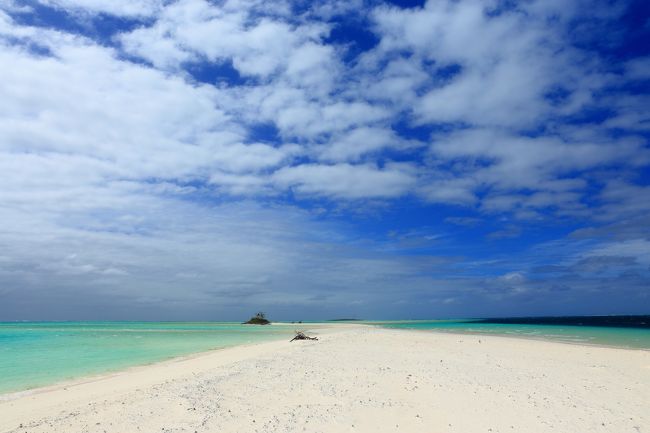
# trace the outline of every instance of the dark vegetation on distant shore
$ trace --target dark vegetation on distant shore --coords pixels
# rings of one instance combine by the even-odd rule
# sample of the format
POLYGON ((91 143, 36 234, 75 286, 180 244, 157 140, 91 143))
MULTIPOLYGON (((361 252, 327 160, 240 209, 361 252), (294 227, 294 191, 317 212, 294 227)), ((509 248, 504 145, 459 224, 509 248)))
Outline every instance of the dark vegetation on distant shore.
POLYGON ((258 312, 257 314, 247 321, 242 323, 244 324, 263 325, 267 325, 271 323, 269 320, 267 320, 264 312, 258 312))

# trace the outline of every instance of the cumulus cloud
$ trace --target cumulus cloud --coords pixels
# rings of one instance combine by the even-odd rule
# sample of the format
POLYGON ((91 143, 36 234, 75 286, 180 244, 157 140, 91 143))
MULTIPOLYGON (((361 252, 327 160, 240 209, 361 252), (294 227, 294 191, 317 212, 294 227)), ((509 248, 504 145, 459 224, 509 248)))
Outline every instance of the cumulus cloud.
POLYGON ((150 61, 158 67, 178 67, 184 62, 203 58, 213 62, 232 61, 234 67, 242 74, 265 78, 283 68, 288 68, 294 73, 319 63, 327 54, 328 48, 320 46, 316 43, 327 32, 327 27, 320 25, 295 26, 273 16, 259 16, 273 9, 262 8, 264 2, 227 2, 221 5, 214 5, 208 1, 196 0, 183 0, 173 3, 163 9, 152 26, 139 28, 134 31, 121 35, 120 39, 126 51, 150 61), (300 54, 302 59, 287 59, 286 55, 292 52, 300 54))
POLYGON ((650 156, 642 141, 635 138, 613 142, 601 139, 590 142, 569 140, 560 136, 526 137, 507 134, 490 129, 474 129, 447 135, 435 137, 430 149, 432 157, 437 164, 454 163, 455 179, 441 185, 431 198, 439 197, 446 188, 451 188, 450 197, 468 197, 466 201, 470 203, 477 192, 488 190, 493 192, 481 201, 486 210, 506 211, 519 206, 537 208, 556 206, 566 210, 580 201, 580 191, 587 189, 587 183, 574 174, 599 167, 617 164, 639 166, 647 165, 650 156), (526 194, 515 194, 525 190, 526 194))
POLYGON ((162 0, 37 0, 41 4, 58 8, 76 13, 93 14, 107 14, 122 17, 129 17, 140 18, 152 16, 162 8, 164 4, 162 0))
POLYGON ((510 10, 491 13, 497 6, 496 2, 462 1, 430 1, 421 9, 404 10, 397 7, 378 8, 374 14, 377 32, 382 36, 378 50, 386 55, 400 56, 405 51, 420 61, 422 69, 434 78, 428 87, 421 88, 422 96, 415 101, 413 110, 418 122, 463 122, 484 126, 529 126, 549 115, 551 110, 569 112, 580 107, 578 101, 583 93, 598 78, 592 77, 592 70, 575 65, 583 55, 566 44, 560 22, 549 19, 558 12, 539 11, 522 4, 510 10), (547 93, 560 85, 568 93, 560 108, 544 97, 547 93), (582 78, 578 83, 572 79, 577 75, 582 78))
POLYGON ((626 71, 626 75, 630 78, 634 80, 645 80, 650 79, 650 57, 643 57, 629 61, 625 66, 626 71))
POLYGON ((381 169, 368 165, 335 164, 337 165, 302 165, 278 170, 273 176, 276 183, 285 187, 289 187, 299 194, 313 194, 339 198, 368 198, 397 197, 408 191, 415 180, 411 173, 410 167, 397 166, 381 169))
POLYGON ((443 257, 464 255, 440 240, 438 253, 423 261, 422 251, 380 239, 365 239, 359 248, 345 224, 322 224, 323 215, 361 209, 396 209, 409 217, 424 209, 431 221, 446 221, 491 244, 525 238, 531 221, 572 221, 573 236, 562 245, 577 249, 560 266, 576 288, 604 287, 616 270, 587 281, 580 269, 633 267, 638 277, 627 276, 631 287, 643 287, 646 214, 649 115, 646 82, 648 57, 630 58, 616 65, 589 46, 590 26, 615 22, 625 11, 624 6, 552 1, 496 2, 432 0, 413 8, 332 0, 316 5, 298 1, 228 0, 220 2, 201 0, 158 1, 42 0, 25 5, 11 0, 0 0, 0 64, 11 66, 0 68, 0 222, 8 229, 0 233, 0 291, 13 294, 12 305, 27 308, 29 297, 65 293, 73 300, 89 285, 97 296, 129 302, 155 303, 184 302, 178 291, 188 290, 187 302, 221 304, 239 293, 265 303, 284 293, 308 306, 317 299, 357 305, 378 286, 377 300, 418 306, 421 299, 458 306, 475 295, 487 300, 527 299, 565 287, 552 279, 541 281, 531 269, 552 263, 522 263, 536 255, 533 248, 514 266, 501 265, 493 276, 477 279, 443 257), (109 16, 116 25, 101 32, 83 31, 109 16), (47 8, 55 8, 62 21, 47 21, 47 8), (308 271, 319 283, 296 275, 296 268, 308 271), (606 242, 603 229, 617 234, 606 242), (348 296, 343 287, 355 286, 348 296))
POLYGON ((354 161, 360 159, 369 154, 376 154, 388 148, 395 149, 406 149, 412 147, 417 147, 419 143, 410 142, 400 137, 393 131, 387 128, 377 127, 361 127, 346 132, 331 139, 331 145, 323 147, 322 151, 319 156, 320 159, 332 161, 354 161))
POLYGON ((18 3, 14 0, 0 0, 0 10, 4 10, 9 12, 26 13, 32 12, 34 10, 30 6, 26 5, 22 5, 18 3))

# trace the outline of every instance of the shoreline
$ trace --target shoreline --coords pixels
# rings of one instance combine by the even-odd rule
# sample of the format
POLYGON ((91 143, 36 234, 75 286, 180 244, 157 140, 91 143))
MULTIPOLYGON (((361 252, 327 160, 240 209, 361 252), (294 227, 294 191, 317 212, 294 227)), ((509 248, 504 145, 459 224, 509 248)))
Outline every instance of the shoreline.
MULTIPOLYGON (((255 347, 255 346, 284 341, 279 338, 267 341, 237 344, 231 346, 219 347, 171 357, 141 364, 136 364, 126 367, 95 374, 84 375, 59 381, 46 385, 16 391, 0 392, 0 404, 32 395, 54 391, 94 382, 156 366, 162 366, 190 360, 219 353, 230 349, 255 347)), ((306 324, 315 328, 306 328, 306 333, 317 333, 317 331, 330 331, 369 327, 380 329, 386 329, 401 332, 416 332, 478 337, 484 337, 553 343, 591 348, 596 348, 643 352, 650 353, 650 349, 602 344, 603 343, 574 342, 558 339, 512 334, 483 333, 457 330, 449 331, 442 329, 395 328, 365 323, 351 323, 347 322, 341 323, 315 322, 306 324)), ((292 326, 296 324, 284 322, 273 322, 268 326, 292 326)))
MULTIPOLYGON (((84 384, 91 383, 117 376, 134 372, 156 366, 162 366, 190 360, 219 353, 230 349, 255 347, 255 346, 284 341, 285 336, 271 339, 267 341, 244 343, 221 347, 184 354, 144 363, 136 364, 122 368, 110 369, 100 373, 83 375, 58 381, 45 385, 16 391, 0 392, 0 404, 35 394, 59 390, 84 384)), ((332 327, 338 327, 338 325, 331 325, 327 323, 318 322, 309 324, 314 328, 309 328, 303 332, 313 333, 330 329, 332 327)), ((274 322, 269 325, 278 326, 294 325, 290 323, 282 323, 274 322)), ((342 324, 341 329, 347 325, 342 324)), ((249 325, 252 326, 262 326, 260 325, 249 325)))
POLYGON ((426 329, 389 327, 384 329, 424 332, 432 332, 444 334, 460 335, 493 337, 519 339, 553 343, 591 347, 625 350, 636 351, 650 352, 650 348, 645 348, 617 345, 610 345, 603 343, 594 343, 578 341, 569 341, 558 338, 548 338, 529 335, 518 334, 514 333, 510 334, 488 333, 455 330, 451 331, 447 331, 443 329, 426 329))
POLYGON ((97 374, 85 375, 56 382, 49 385, 35 387, 19 391, 12 391, 5 393, 0 393, 0 403, 34 395, 53 391, 66 390, 73 387, 103 380, 125 374, 136 373, 144 369, 157 366, 163 366, 180 362, 188 361, 230 349, 251 347, 276 342, 274 341, 263 342, 247 343, 230 346, 215 348, 209 350, 196 352, 184 355, 174 356, 165 359, 142 364, 133 365, 128 367, 112 370, 97 374))
POLYGON ((337 432, 345 431, 366 432, 400 431, 415 432, 520 431, 533 432, 569 431, 650 432, 648 405, 650 398, 650 352, 625 349, 577 345, 505 336, 457 334, 382 328, 367 325, 335 326, 311 330, 320 341, 274 341, 219 349, 132 368, 102 376, 30 390, 28 394, 0 402, 0 433, 60 433, 78 431, 117 433, 138 431, 196 432, 293 432, 306 431, 337 432))
MULTIPOLYGON (((86 371, 79 374, 72 374, 67 377, 56 377, 44 379, 41 384, 32 385, 25 388, 19 386, 12 389, 0 390, 0 402, 9 398, 13 398, 12 395, 25 394, 63 385, 73 384, 79 381, 90 380, 107 376, 134 369, 187 358, 234 347, 247 346, 263 343, 290 339, 293 335, 291 326, 297 329, 325 329, 333 325, 323 322, 311 322, 308 328, 304 326, 297 327, 295 323, 273 322, 267 326, 246 325, 264 331, 259 328, 274 328, 277 332, 280 328, 283 333, 277 333, 266 338, 222 345, 216 345, 208 348, 204 347, 178 353, 172 353, 168 355, 159 356, 153 359, 136 361, 130 361, 111 366, 96 368, 92 371, 86 371)), ((241 322, 166 322, 164 323, 197 324, 207 323, 212 324, 227 324, 242 325, 241 322)), ((124 333, 132 332, 137 333, 158 333, 158 330, 142 329, 131 330, 122 328, 119 332, 124 333)), ((182 333, 186 331, 170 329, 163 332, 167 333, 182 333)), ((115 322, 116 323, 131 323, 138 324, 144 322, 115 322)), ((114 323, 114 322, 91 322, 97 324, 114 323)), ((55 322, 59 323, 70 323, 75 324, 81 322, 55 322)), ((104 332, 111 333, 115 332, 110 329, 104 332)), ((53 322, 39 322, 47 325, 53 322)), ((93 332, 101 332, 105 331, 100 329, 93 332)), ((150 322, 156 324, 162 322, 150 322)))

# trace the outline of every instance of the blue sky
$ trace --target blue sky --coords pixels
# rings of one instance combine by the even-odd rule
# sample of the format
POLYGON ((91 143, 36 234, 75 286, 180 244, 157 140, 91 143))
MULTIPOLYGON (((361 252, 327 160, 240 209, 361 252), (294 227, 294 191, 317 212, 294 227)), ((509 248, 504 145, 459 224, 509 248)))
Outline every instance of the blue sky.
POLYGON ((425 2, 258 0, 0 0, 0 320, 56 319, 237 320, 261 309, 275 319, 483 317, 487 316, 650 313, 650 6, 644 1, 562 1, 432 0, 425 2))

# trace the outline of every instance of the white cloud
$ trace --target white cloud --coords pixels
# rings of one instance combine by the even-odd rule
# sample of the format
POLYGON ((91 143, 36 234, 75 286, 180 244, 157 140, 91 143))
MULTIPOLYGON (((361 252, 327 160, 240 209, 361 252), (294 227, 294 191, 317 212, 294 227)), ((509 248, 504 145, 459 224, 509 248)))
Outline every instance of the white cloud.
POLYGON ((135 18, 151 16, 160 11, 164 4, 162 0, 38 0, 40 4, 68 10, 75 13, 106 14, 124 17, 131 17, 135 18))
POLYGON ((374 56, 368 55, 360 61, 361 69, 367 68, 369 76, 366 80, 364 93, 370 99, 390 103, 399 110, 408 111, 419 100, 418 91, 429 82, 430 77, 418 60, 400 58, 390 60, 386 66, 382 68, 374 64, 379 60, 374 56))
POLYGON ((182 319, 235 318, 261 306, 277 311, 283 304, 304 312, 312 304, 320 311, 335 311, 357 299, 365 299, 369 305, 404 296, 404 291, 395 292, 395 288, 407 281, 414 290, 423 290, 426 283, 418 275, 427 267, 369 245, 362 250, 355 248, 348 234, 337 225, 314 221, 307 212, 287 206, 261 206, 248 202, 219 205, 202 204, 143 193, 137 189, 119 191, 120 203, 108 198, 118 190, 82 187, 76 192, 95 197, 97 206, 71 209, 51 201, 44 204, 24 201, 20 206, 4 206, 0 211, 0 224, 13 230, 0 232, 0 243, 3 247, 0 287, 5 290, 0 310, 3 317, 65 317, 68 307, 101 303, 103 313, 115 318, 136 310, 141 318, 148 313, 182 319), (37 297, 43 303, 33 303, 37 297))
POLYGON ((650 241, 646 239, 635 239, 626 241, 605 243, 589 251, 585 256, 588 257, 623 257, 632 258, 638 263, 646 267, 650 266, 650 241))
POLYGON ((338 164, 334 165, 305 165, 283 168, 274 173, 273 178, 276 185, 290 188, 299 194, 312 194, 338 198, 349 198, 353 199, 366 198, 382 198, 399 196, 408 192, 415 182, 413 175, 402 167, 379 169, 370 165, 361 165, 338 164))
POLYGON ((262 194, 272 194, 271 188, 268 184, 268 180, 264 177, 258 175, 226 173, 217 171, 211 174, 209 182, 221 191, 234 196, 244 196, 262 194))
POLYGON ((641 133, 650 131, 650 112, 646 108, 650 103, 650 97, 646 94, 625 94, 607 98, 604 102, 607 106, 616 111, 616 115, 603 122, 603 126, 609 128, 627 131, 633 131, 641 133))
POLYGON ((596 198, 599 200, 600 207, 599 211, 593 216, 598 220, 619 221, 624 221, 630 218, 641 217, 647 215, 650 210, 650 186, 645 185, 641 186, 619 178, 608 181, 604 188, 596 198))
POLYGON ((18 13, 28 13, 33 11, 33 8, 27 5, 20 4, 15 0, 0 0, 0 11, 5 10, 3 11, 18 13))
POLYGON ((279 147, 275 147, 261 143, 220 145, 218 138, 214 143, 210 143, 211 165, 222 170, 236 173, 255 172, 266 169, 277 167, 281 164, 288 162, 292 154, 297 154, 301 151, 298 145, 286 145, 279 147))
POLYGON ((319 155, 320 159, 328 161, 355 161, 366 155, 378 152, 387 148, 402 149, 417 146, 417 143, 412 143, 400 137, 393 131, 386 128, 372 127, 361 127, 350 131, 340 136, 336 136, 331 139, 329 145, 324 147, 322 151, 319 155))
MULTIPOLYGON (((384 197, 415 193, 433 202, 482 206, 483 210, 505 212, 512 209, 554 207, 573 212, 586 185, 570 175, 615 163, 635 167, 649 162, 639 138, 602 139, 597 132, 581 137, 585 128, 560 129, 535 138, 520 136, 517 128, 549 115, 551 104, 542 94, 557 83, 569 86, 566 100, 552 109, 565 114, 592 100, 590 89, 607 84, 608 77, 594 75, 592 66, 581 69, 569 58, 584 59, 584 55, 566 45, 561 28, 576 10, 564 9, 555 22, 545 18, 560 13, 553 7, 535 2, 493 14, 486 14, 497 5, 468 0, 459 2, 428 2, 424 8, 403 9, 381 6, 370 12, 380 44, 350 65, 341 61, 342 48, 323 42, 331 27, 306 13, 300 20, 288 20, 291 6, 284 3, 275 9, 258 0, 212 3, 202 0, 183 0, 163 5, 153 2, 132 3, 133 8, 152 11, 156 18, 150 23, 116 37, 122 47, 109 48, 64 32, 17 25, 5 14, 1 30, 12 39, 0 54, 3 63, 15 65, 0 72, 6 103, 1 123, 5 152, 29 151, 41 156, 35 159, 45 167, 51 158, 67 162, 96 182, 156 179, 157 183, 209 182, 217 191, 232 194, 277 194, 283 186, 307 194, 341 198, 384 197), (435 135, 422 165, 419 142, 402 137, 393 126, 397 118, 410 122, 468 122, 468 129, 435 135), (242 74, 260 79, 246 84, 197 84, 183 67, 187 62, 230 63, 242 74), (407 171, 376 168, 392 162, 383 151, 410 151, 415 163, 407 171), (281 142, 263 143, 250 139, 250 125, 268 123, 277 128, 281 142), (343 186, 356 176, 374 176, 389 189, 383 193, 362 181, 356 188, 343 186), (150 68, 123 60, 120 49, 148 60, 156 67, 150 68), (327 179, 334 169, 344 178, 337 187, 327 179), (34 54, 29 47, 37 43, 53 55, 34 54), (447 77, 444 72, 449 65, 458 65, 447 77), (488 191, 482 204, 476 192, 488 191)), ((618 117, 608 119, 609 127, 640 127, 644 121, 638 108, 643 101, 617 100, 618 117)), ((59 0, 60 7, 85 8, 90 13, 104 11, 109 3, 59 0)), ((641 69, 629 62, 628 71, 641 69)))
POLYGON ((457 178, 445 179, 444 177, 441 179, 428 179, 426 185, 422 186, 419 192, 426 200, 432 202, 459 205, 474 205, 478 200, 473 191, 480 185, 473 179, 469 177, 463 178, 457 178))
MULTIPOLYGON (((556 11, 538 7, 540 2, 530 2, 497 14, 488 13, 497 7, 496 2, 460 1, 428 1, 424 8, 402 9, 395 7, 378 8, 373 15, 381 42, 374 56, 376 61, 388 57, 409 55, 411 64, 426 60, 427 65, 421 67, 433 78, 423 96, 414 101, 413 111, 420 123, 439 122, 461 122, 484 126, 528 127, 554 113, 568 114, 579 109, 589 101, 588 96, 594 86, 602 84, 583 60, 584 54, 566 45, 564 38, 564 22, 557 17, 571 14, 571 8, 567 8, 559 16, 556 11), (560 106, 544 97, 559 85, 569 93, 560 106), (446 68, 455 66, 458 72, 450 73, 446 68)), ((392 79, 386 83, 393 87, 397 100, 404 91, 416 88, 423 83, 418 72, 413 78, 392 79)))
POLYGON ((635 80, 645 80, 650 79, 650 56, 647 57, 639 58, 627 62, 625 66, 627 78, 628 77, 635 80))
POLYGON ((181 64, 197 59, 195 54, 179 47, 175 41, 165 35, 166 29, 160 27, 148 28, 142 27, 132 31, 128 36, 124 36, 120 39, 126 52, 141 56, 157 67, 164 69, 175 69, 181 64))
POLYGON ((326 46, 312 42, 308 42, 292 51, 287 62, 285 78, 291 85, 300 88, 305 88, 318 91, 321 95, 325 93, 324 91, 331 91, 334 85, 333 81, 339 76, 341 66, 338 61, 335 50, 330 46, 326 46))
MULTIPOLYGON (((477 190, 491 189, 511 194, 486 198, 484 202, 484 210, 504 212, 521 205, 530 207, 571 206, 579 201, 580 196, 574 192, 584 190, 588 186, 581 178, 575 178, 575 173, 611 164, 642 165, 649 163, 650 154, 643 147, 643 142, 636 139, 611 141, 576 142, 553 136, 531 138, 505 134, 489 129, 476 129, 468 131, 435 137, 430 149, 436 165, 453 164, 452 170, 456 175, 449 194, 450 202, 456 197, 460 199, 477 190), (528 194, 513 194, 511 193, 525 190, 528 194), (539 193, 530 195, 530 191, 539 193)), ((468 196, 465 201, 471 202, 468 196)))
POLYGON ((18 48, 5 46, 0 55, 2 63, 15 65, 0 71, 0 78, 4 83, 2 98, 8 103, 3 106, 0 127, 5 138, 0 145, 5 152, 16 152, 15 159, 26 152, 46 158, 55 158, 79 165, 90 163, 101 168, 100 176, 134 179, 153 178, 177 179, 208 176, 210 166, 233 170, 256 169, 275 164, 283 159, 282 150, 259 144, 242 144, 246 131, 231 120, 218 103, 219 91, 209 86, 194 86, 179 78, 169 76, 155 70, 118 60, 113 50, 97 46, 81 38, 67 38, 56 32, 40 31, 34 33, 40 44, 46 44, 56 57, 42 57, 31 55, 18 48))
MULTIPOLYGON (((424 8, 376 7, 359 11, 354 24, 370 23, 380 44, 350 61, 348 46, 327 37, 336 24, 323 20, 353 11, 360 2, 332 2, 298 5, 298 16, 290 2, 181 0, 172 2, 147 1, 45 0, 41 3, 66 10, 84 28, 97 13, 141 20, 139 26, 110 36, 81 36, 55 27, 21 24, 17 14, 37 13, 15 1, 0 1, 0 59, 0 95, 0 208, 3 293, 24 290, 32 297, 56 276, 56 290, 78 294, 89 284, 100 294, 140 302, 181 302, 177 292, 188 289, 190 303, 228 302, 244 286, 256 302, 273 302, 270 292, 309 304, 314 296, 342 303, 356 301, 377 288, 386 299, 399 299, 406 281, 416 295, 439 299, 463 299, 477 281, 457 282, 461 295, 441 290, 449 281, 430 278, 431 263, 391 253, 371 241, 365 248, 353 247, 344 227, 319 223, 306 212, 282 203, 290 192, 292 204, 311 197, 329 202, 323 208, 371 203, 383 207, 404 196, 430 203, 467 206, 490 217, 539 218, 551 214, 612 222, 647 214, 648 190, 635 177, 650 161, 644 132, 648 130, 647 96, 620 93, 619 84, 645 79, 646 58, 631 61, 611 72, 597 55, 573 47, 566 30, 580 6, 554 1, 531 1, 496 12, 497 2, 429 0, 424 8), (563 122, 564 116, 580 115, 583 107, 614 112, 603 121, 595 118, 578 125, 563 122), (224 77, 198 77, 200 69, 224 71, 224 77), (130 291, 141 288, 143 295, 136 299, 130 291)), ((520 234, 518 224, 507 223, 494 237, 520 234)), ((503 286, 505 279, 496 277, 485 283, 486 291, 503 286)), ((642 255, 641 243, 626 247, 631 254, 642 255)))
MULTIPOLYGON (((158 15, 157 20, 153 26, 140 28, 132 32, 121 35, 120 39, 126 51, 150 61, 160 68, 179 67, 181 63, 191 60, 207 59, 208 61, 218 63, 230 61, 241 74, 264 78, 287 66, 287 55, 294 51, 312 49, 328 29, 321 25, 307 25, 295 27, 282 20, 271 17, 256 18, 255 14, 259 12, 256 3, 238 2, 228 2, 222 5, 217 5, 201 0, 181 0, 168 6, 158 15)), ((329 49, 322 46, 321 50, 329 49)))
POLYGON ((277 113, 276 122, 282 132, 291 136, 301 136, 311 138, 323 134, 345 131, 350 128, 366 124, 373 124, 382 120, 386 120, 390 115, 389 111, 383 108, 360 102, 349 103, 345 102, 336 102, 325 106, 315 103, 310 103, 306 105, 297 105, 284 108, 277 113))

